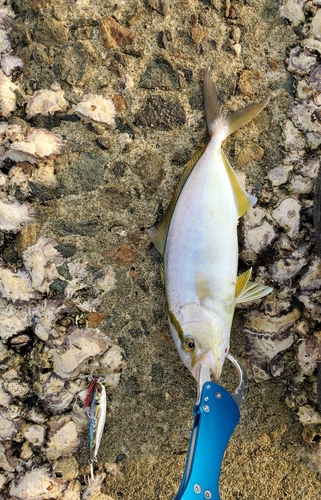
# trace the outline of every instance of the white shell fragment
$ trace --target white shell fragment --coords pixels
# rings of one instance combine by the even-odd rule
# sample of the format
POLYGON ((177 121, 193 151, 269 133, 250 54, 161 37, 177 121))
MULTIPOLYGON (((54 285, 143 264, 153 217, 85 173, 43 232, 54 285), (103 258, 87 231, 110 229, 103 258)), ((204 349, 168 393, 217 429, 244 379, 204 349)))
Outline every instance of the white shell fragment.
POLYGON ((32 163, 36 163, 40 160, 46 158, 50 159, 60 154, 62 146, 62 140, 60 136, 44 129, 34 129, 31 131, 27 132, 24 140, 20 142, 16 142, 12 143, 6 156, 14 161, 26 161, 32 163))
POLYGON ((110 99, 106 99, 100 95, 91 94, 87 94, 83 96, 83 100, 73 108, 74 112, 79 116, 87 120, 104 124, 109 126, 113 128, 115 127, 115 118, 116 112, 114 102, 110 99))
POLYGON ((246 325, 247 331, 251 333, 258 334, 258 333, 265 334, 279 334, 284 332, 293 326, 295 322, 299 319, 300 313, 297 308, 292 310, 292 311, 284 315, 280 316, 270 316, 255 310, 249 312, 246 319, 246 325))
POLYGON ((46 466, 41 468, 32 470, 27 472, 13 483, 10 489, 10 493, 11 497, 20 500, 40 500, 57 499, 61 498, 65 485, 60 483, 50 475, 46 466))
POLYGON ((90 329, 81 329, 73 328, 70 332, 66 339, 66 347, 65 351, 59 350, 52 350, 52 354, 54 363, 54 372, 61 377, 66 379, 75 377, 79 374, 82 367, 89 359, 103 354, 112 344, 109 338, 101 333, 100 330, 92 328, 90 329))
POLYGON ((65 417, 61 417, 58 421, 51 422, 51 436, 46 446, 46 455, 49 460, 54 460, 64 455, 74 452, 80 443, 80 438, 78 434, 76 424, 72 420, 66 421, 65 417))
POLYGON ((310 70, 317 62, 317 57, 306 49, 298 46, 291 49, 289 57, 288 66, 289 71, 302 75, 307 74, 310 70))
POLYGON ((23 331, 27 328, 31 326, 32 322, 30 312, 28 308, 20 308, 14 307, 10 304, 5 303, 0 300, 0 336, 3 340, 7 340, 18 333, 23 331))
POLYGON ((13 302, 22 301, 28 301, 32 298, 34 294, 31 285, 31 281, 29 275, 26 271, 20 270, 15 272, 9 269, 5 268, 0 268, 0 292, 1 296, 8 300, 13 302))
POLYGON ((321 37, 321 10, 319 9, 318 9, 315 14, 315 15, 312 19, 310 28, 312 36, 313 34, 315 38, 320 39, 321 37))
POLYGON ((318 361, 320 360, 321 350, 315 338, 311 337, 303 340, 299 343, 297 350, 297 358, 302 374, 307 375, 312 375, 316 367, 318 361))
POLYGON ((14 423, 10 420, 5 418, 1 412, 0 413, 0 439, 3 440, 10 439, 16 434, 17 430, 17 429, 14 423))
POLYGON ((65 380, 62 379, 54 374, 51 374, 45 382, 35 384, 35 388, 37 391, 40 399, 45 400, 46 404, 50 406, 53 410, 60 411, 66 409, 70 404, 76 395, 79 391, 79 386, 74 382, 70 382, 69 384, 65 384, 65 380))
POLYGON ((65 312, 69 309, 58 300, 47 300, 47 299, 40 303, 39 303, 32 308, 32 319, 34 327, 34 332, 37 336, 37 337, 43 341, 47 341, 50 335, 56 336, 57 332, 55 325, 55 320, 61 313, 65 312))
POLYGON ((280 5, 280 12, 281 16, 289 20, 295 26, 296 26, 305 21, 305 17, 303 9, 306 0, 281 0, 280 5))
POLYGON ((267 176, 273 186, 279 186, 284 184, 288 181, 290 172, 293 168, 292 166, 288 165, 280 165, 270 170, 267 176))
POLYGON ((301 206, 298 201, 292 198, 286 198, 280 203, 276 209, 272 211, 272 216, 279 226, 285 229, 290 238, 294 237, 298 234, 300 225, 300 214, 301 206))
POLYGON ((27 248, 23 253, 23 262, 31 277, 32 287, 40 292, 48 292, 50 283, 52 281, 59 276, 56 266, 62 264, 63 260, 64 260, 61 254, 55 249, 55 241, 42 237, 38 239, 36 244, 27 248))
POLYGON ((24 65, 22 60, 20 57, 9 54, 4 54, 1 59, 1 67, 6 76, 10 76, 14 70, 19 69, 23 69, 24 65))
POLYGON ((298 416, 300 421, 303 425, 320 424, 321 424, 321 414, 308 405, 304 405, 306 406, 300 406, 298 410, 298 416))
POLYGON ((319 290, 321 289, 321 261, 319 257, 315 257, 307 271, 303 276, 300 281, 300 285, 301 289, 310 291, 319 290))
POLYGON ((41 425, 35 424, 30 424, 32 425, 28 425, 23 431, 23 434, 25 438, 28 442, 34 446, 40 446, 44 443, 45 435, 45 427, 41 425))
POLYGON ((11 82, 11 80, 4 74, 2 70, 0 70, 0 113, 3 117, 7 117, 10 113, 16 109, 16 99, 15 90, 18 90, 18 86, 11 82))
POLYGON ((64 92, 60 87, 56 90, 50 89, 46 89, 40 90, 34 93, 34 95, 29 98, 28 103, 26 109, 27 117, 30 118, 39 114, 44 115, 52 115, 56 112, 65 110, 67 106, 67 102, 64 97, 64 92))
POLYGON ((97 279, 95 283, 99 290, 100 290, 105 293, 109 292, 110 291, 115 288, 116 282, 116 278, 115 273, 112 267, 110 265, 104 275, 100 278, 97 279))
POLYGON ((18 233, 25 225, 31 224, 34 220, 36 211, 31 205, 27 204, 20 204, 17 200, 13 199, 5 199, 0 201, 0 230, 8 232, 18 233))

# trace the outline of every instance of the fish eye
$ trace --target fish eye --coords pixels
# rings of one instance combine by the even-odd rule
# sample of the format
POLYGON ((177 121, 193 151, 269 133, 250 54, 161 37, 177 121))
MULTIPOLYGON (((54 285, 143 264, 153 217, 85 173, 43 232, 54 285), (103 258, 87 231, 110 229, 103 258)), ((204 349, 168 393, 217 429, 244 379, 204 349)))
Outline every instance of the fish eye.
POLYGON ((190 352, 194 350, 195 346, 195 342, 193 338, 191 337, 187 337, 184 341, 185 349, 190 352))

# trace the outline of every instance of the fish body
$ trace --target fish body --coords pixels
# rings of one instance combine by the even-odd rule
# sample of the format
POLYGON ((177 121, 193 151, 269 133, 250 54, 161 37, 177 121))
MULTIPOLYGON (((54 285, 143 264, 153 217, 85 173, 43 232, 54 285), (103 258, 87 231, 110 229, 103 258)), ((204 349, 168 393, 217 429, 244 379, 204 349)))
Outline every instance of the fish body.
POLYGON ((106 412, 107 404, 105 387, 103 383, 103 378, 95 376, 88 390, 88 394, 86 404, 87 409, 88 407, 89 421, 89 440, 90 456, 91 474, 92 480, 94 479, 93 468, 93 463, 96 462, 99 449, 103 433, 106 417, 106 412))
POLYGON ((210 139, 206 148, 187 164, 164 219, 159 225, 150 229, 150 235, 154 243, 163 256, 164 262, 163 272, 170 327, 175 344, 182 360, 198 380, 201 363, 210 367, 214 380, 219 381, 224 360, 229 350, 230 331, 236 303, 257 299, 269 293, 272 289, 249 281, 250 270, 238 277, 237 273, 238 261, 238 248, 237 231, 238 219, 255 203, 256 198, 246 193, 240 184, 221 148, 222 142, 227 136, 256 115, 266 106, 268 99, 258 104, 253 104, 242 110, 224 116, 221 108, 216 90, 207 71, 205 75, 203 87, 205 110, 210 139))

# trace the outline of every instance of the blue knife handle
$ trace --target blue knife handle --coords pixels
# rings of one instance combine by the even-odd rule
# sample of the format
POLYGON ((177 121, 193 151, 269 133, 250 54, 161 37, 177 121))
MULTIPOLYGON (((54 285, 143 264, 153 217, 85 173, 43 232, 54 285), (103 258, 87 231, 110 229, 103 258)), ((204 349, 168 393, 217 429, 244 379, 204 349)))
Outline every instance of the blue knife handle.
POLYGON ((219 491, 219 476, 224 453, 231 435, 239 421, 240 417, 240 412, 238 406, 232 396, 222 387, 212 382, 206 382, 203 387, 199 404, 195 406, 194 413, 195 417, 187 460, 183 479, 175 500, 199 500, 203 499, 220 500, 219 491))

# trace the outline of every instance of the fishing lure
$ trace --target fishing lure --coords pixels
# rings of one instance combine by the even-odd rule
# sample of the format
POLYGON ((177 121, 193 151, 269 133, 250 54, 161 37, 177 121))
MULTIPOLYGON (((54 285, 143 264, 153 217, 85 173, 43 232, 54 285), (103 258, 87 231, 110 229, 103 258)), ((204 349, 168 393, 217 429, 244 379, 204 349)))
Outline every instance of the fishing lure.
POLYGON ((91 480, 94 480, 93 464, 97 461, 97 457, 103 433, 106 417, 106 408, 107 404, 106 397, 106 392, 104 384, 103 385, 104 378, 98 375, 94 375, 88 389, 86 403, 85 403, 89 418, 89 437, 90 459, 91 480))

